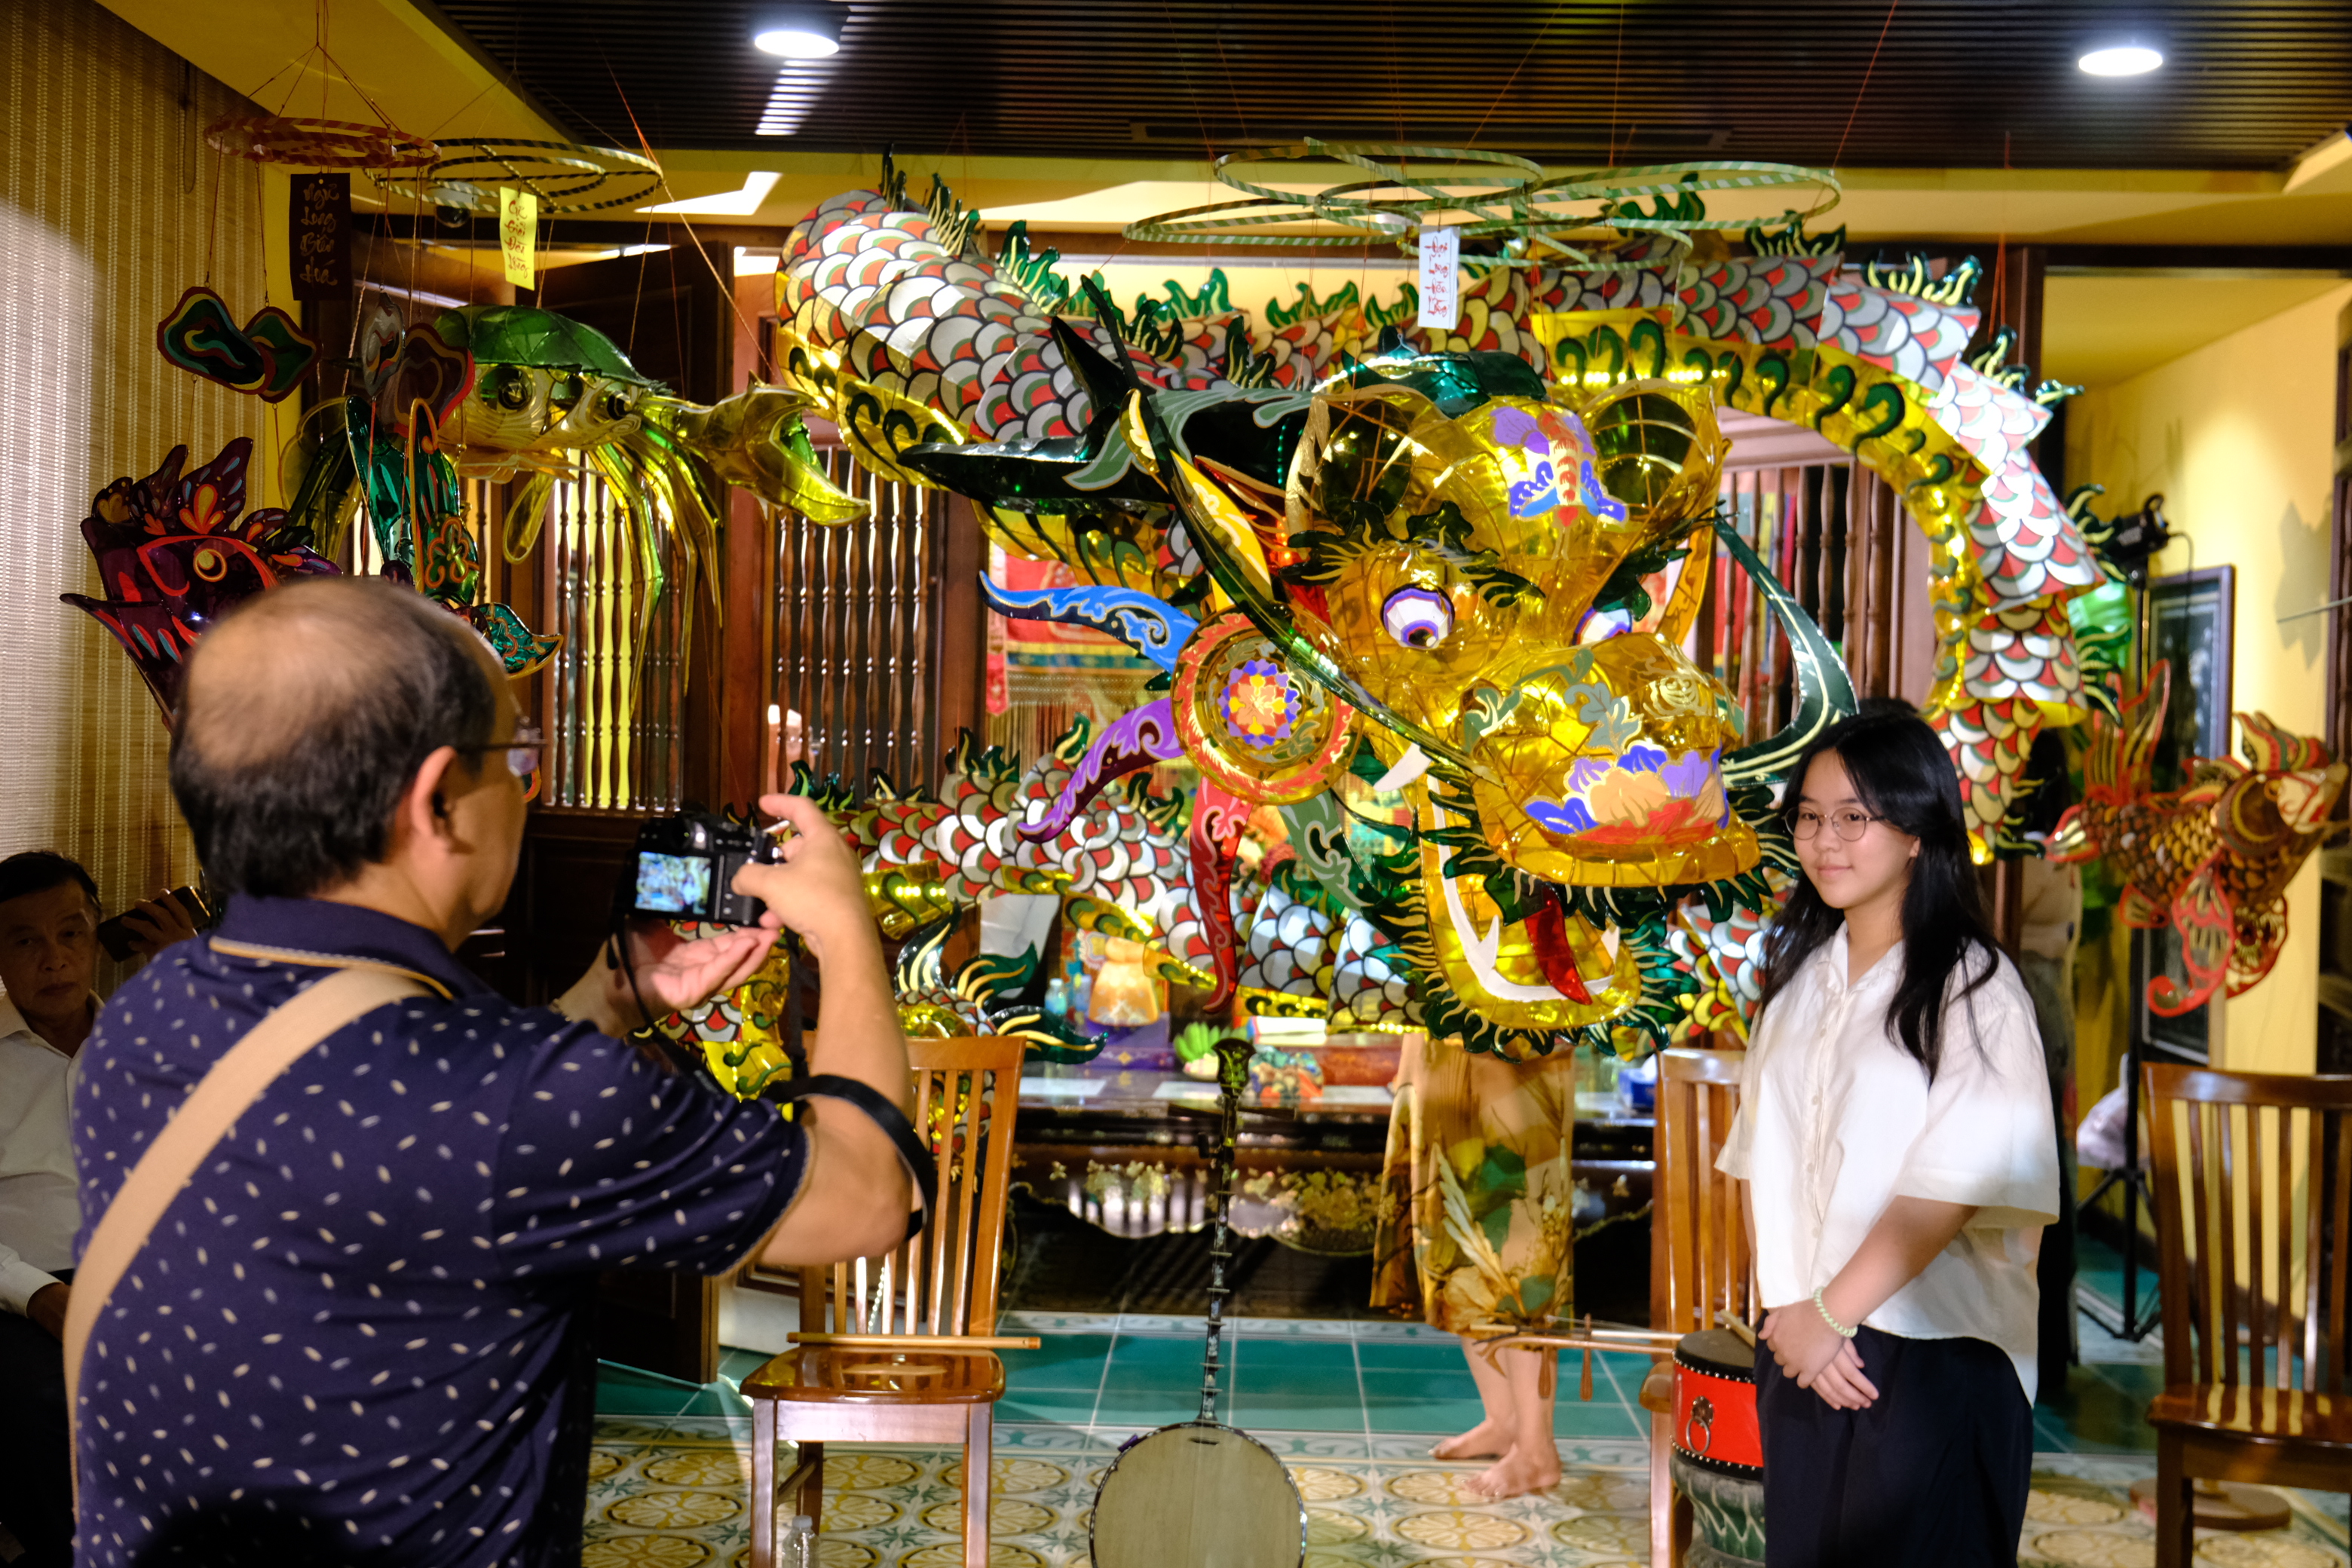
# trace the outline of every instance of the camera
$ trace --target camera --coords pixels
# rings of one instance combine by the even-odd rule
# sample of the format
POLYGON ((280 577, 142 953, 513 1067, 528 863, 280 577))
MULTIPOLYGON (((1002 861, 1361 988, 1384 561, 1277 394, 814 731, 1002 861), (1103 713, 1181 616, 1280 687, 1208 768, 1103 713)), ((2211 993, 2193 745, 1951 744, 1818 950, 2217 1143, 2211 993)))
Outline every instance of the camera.
POLYGON ((733 891, 730 885, 737 870, 745 863, 775 861, 781 858, 772 839, 754 827, 705 813, 689 812, 641 824, 636 837, 634 856, 621 891, 628 914, 739 926, 756 924, 765 909, 758 900, 733 891))

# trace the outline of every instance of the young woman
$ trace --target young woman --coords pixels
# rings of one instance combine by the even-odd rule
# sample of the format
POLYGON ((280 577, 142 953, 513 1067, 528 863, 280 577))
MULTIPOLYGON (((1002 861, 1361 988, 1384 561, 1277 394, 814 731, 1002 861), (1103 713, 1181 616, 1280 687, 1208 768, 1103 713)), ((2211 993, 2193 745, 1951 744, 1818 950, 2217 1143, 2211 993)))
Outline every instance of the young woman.
POLYGON ((1772 1568, 2013 1564, 2029 1490, 2036 1370, 2037 1247, 2059 1201, 2052 1113, 2031 1000, 1985 926, 1953 768, 1935 733, 1905 704, 1875 703, 1823 733, 1792 771, 1785 805, 1804 874, 1774 927, 1739 1112, 1718 1165, 1746 1184, 1759 1292, 1769 1310, 1757 1363, 1769 1557, 1772 1568))

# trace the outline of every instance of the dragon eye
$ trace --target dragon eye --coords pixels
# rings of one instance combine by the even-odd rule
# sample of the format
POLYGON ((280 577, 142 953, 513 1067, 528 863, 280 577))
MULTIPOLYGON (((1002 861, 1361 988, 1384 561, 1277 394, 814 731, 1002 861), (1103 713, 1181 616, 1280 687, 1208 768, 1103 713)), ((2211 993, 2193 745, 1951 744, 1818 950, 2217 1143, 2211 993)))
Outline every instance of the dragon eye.
POLYGON ((1402 646, 1415 648, 1433 648, 1443 643, 1454 627, 1454 616, 1450 600, 1442 594, 1421 588, 1405 588, 1390 595, 1382 605, 1382 622, 1390 636, 1402 646))
POLYGON ((607 392, 601 400, 603 417, 609 421, 617 421, 628 416, 631 411, 629 400, 623 394, 616 392, 607 392))

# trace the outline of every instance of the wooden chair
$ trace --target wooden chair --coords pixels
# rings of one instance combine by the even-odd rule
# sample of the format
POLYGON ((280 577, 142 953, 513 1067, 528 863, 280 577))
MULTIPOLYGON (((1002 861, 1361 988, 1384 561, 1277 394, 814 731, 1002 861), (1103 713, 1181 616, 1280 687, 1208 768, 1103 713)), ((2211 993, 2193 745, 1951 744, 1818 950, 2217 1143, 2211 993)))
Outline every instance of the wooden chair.
MULTIPOLYGON (((1667 1345, 1685 1334, 1716 1326, 1722 1311, 1751 1325, 1760 1313, 1738 1183, 1714 1168, 1738 1107, 1744 1050, 1675 1049, 1661 1053, 1655 1113, 1651 1308, 1651 1327, 1667 1345)), ((1652 1415, 1650 1447, 1652 1560, 1660 1568, 1680 1563, 1689 1534, 1669 1468, 1675 1401, 1672 1356, 1662 1355, 1643 1382, 1639 1399, 1652 1415)))
POLYGON ((918 1238, 879 1258, 801 1270, 802 1330, 789 1335, 794 1348, 774 1358, 740 1385, 754 1414, 751 1559, 753 1568, 773 1568, 780 1490, 797 1497, 796 1511, 821 1522, 824 1449, 826 1442, 961 1444, 964 1452, 964 1559, 969 1568, 987 1564, 992 1405, 1004 1392, 1004 1372, 996 1350, 1037 1348, 1037 1338, 992 1335, 1024 1044, 1016 1039, 961 1038, 909 1042, 915 1078, 915 1128, 930 1129, 940 1194, 939 1213, 918 1238), (776 1465, 779 1443, 797 1444, 797 1467, 780 1487, 776 1465))
POLYGON ((2158 1563, 2160 1568, 2189 1568, 2193 1552, 2195 1483, 2241 1481, 2340 1491, 2352 1489, 2352 1377, 2347 1257, 2352 1257, 2352 1077, 2252 1076, 2151 1063, 2145 1070, 2153 1143, 2166 1384, 2148 1411, 2158 1436, 2158 1563))

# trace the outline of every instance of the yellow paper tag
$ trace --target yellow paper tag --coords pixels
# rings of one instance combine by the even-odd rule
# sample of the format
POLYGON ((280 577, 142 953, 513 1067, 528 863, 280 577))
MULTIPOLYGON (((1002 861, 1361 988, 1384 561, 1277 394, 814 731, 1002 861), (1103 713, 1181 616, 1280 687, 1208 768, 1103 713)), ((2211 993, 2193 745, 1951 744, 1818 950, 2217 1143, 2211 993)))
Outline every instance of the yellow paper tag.
POLYGON ((535 252, 537 201, 535 194, 501 186, 499 190, 499 227, 506 280, 521 288, 535 288, 535 252))

